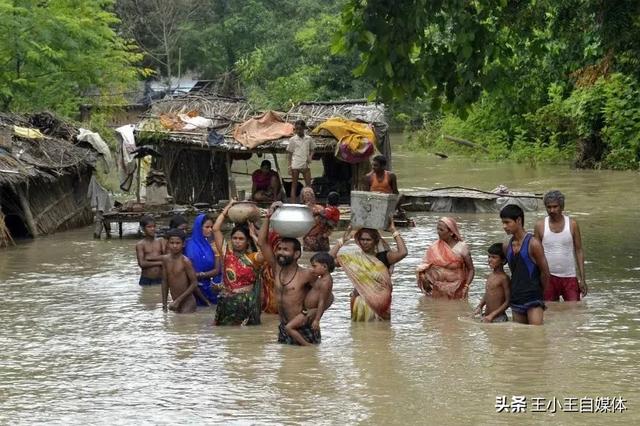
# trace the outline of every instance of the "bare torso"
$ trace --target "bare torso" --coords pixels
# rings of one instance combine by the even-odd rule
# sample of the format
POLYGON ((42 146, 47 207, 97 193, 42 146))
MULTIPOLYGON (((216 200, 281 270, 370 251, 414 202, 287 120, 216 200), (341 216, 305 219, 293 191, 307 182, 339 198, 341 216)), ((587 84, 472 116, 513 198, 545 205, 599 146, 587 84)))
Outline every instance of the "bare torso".
MULTIPOLYGON (((163 254, 164 248, 163 240, 159 239, 155 239, 151 241, 145 239, 137 243, 137 248, 141 249, 143 253, 143 259, 147 261, 151 261, 153 260, 160 261, 163 254)), ((146 268, 142 268, 141 275, 151 279, 159 279, 162 275, 162 266, 153 266, 146 268)))
POLYGON ((309 270, 300 267, 289 270, 284 270, 277 264, 275 271, 275 286, 280 315, 284 320, 288 321, 303 311, 303 303, 310 289, 310 282, 313 278, 309 270))
POLYGON ((326 301, 324 308, 324 310, 328 309, 333 302, 334 298, 332 291, 333 283, 332 276, 329 274, 321 277, 316 280, 311 287, 304 300, 304 308, 308 310, 317 308, 321 297, 323 293, 326 301))
POLYGON ((505 294, 503 285, 505 281, 508 281, 508 276, 503 272, 492 272, 487 278, 485 289, 485 314, 488 314, 498 309, 505 301, 506 296, 505 294))
MULTIPOLYGON (((166 269, 167 282, 172 299, 175 300, 187 290, 190 284, 186 269, 188 260, 182 254, 178 257, 174 257, 170 255, 165 255, 163 264, 166 269)), ((177 310, 180 313, 188 313, 196 311, 196 301, 194 295, 192 294, 183 300, 177 310)))

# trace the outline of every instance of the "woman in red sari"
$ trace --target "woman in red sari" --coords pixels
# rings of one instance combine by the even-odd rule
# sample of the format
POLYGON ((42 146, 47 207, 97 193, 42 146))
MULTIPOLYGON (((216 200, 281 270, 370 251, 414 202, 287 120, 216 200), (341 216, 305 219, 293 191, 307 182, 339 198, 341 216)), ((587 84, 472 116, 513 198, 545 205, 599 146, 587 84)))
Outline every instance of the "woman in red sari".
POLYGON ((261 293, 260 270, 263 262, 262 253, 251 250, 251 236, 249 230, 246 226, 236 225, 231 232, 230 241, 225 241, 222 231, 222 226, 227 216, 228 209, 235 203, 231 202, 218 217, 213 228, 215 243, 218 252, 222 253, 223 279, 223 289, 219 296, 214 322, 215 325, 255 325, 260 324, 261 303, 260 298, 261 293))
POLYGON ((347 230, 345 238, 340 240, 332 249, 330 254, 335 257, 340 265, 354 285, 354 289, 351 294, 351 317, 353 321, 389 320, 392 288, 390 268, 405 257, 408 253, 404 241, 391 220, 390 230, 397 246, 396 250, 384 248, 380 250, 382 240, 378 230, 363 228, 357 231, 354 236, 357 247, 347 247, 341 250, 343 244, 347 241, 351 230, 347 230))
POLYGON ((427 249, 422 264, 418 266, 417 273, 418 287, 424 292, 434 298, 461 299, 466 299, 468 295, 468 289, 474 277, 474 267, 468 246, 464 243, 455 220, 449 217, 443 217, 438 221, 437 228, 439 239, 427 249))

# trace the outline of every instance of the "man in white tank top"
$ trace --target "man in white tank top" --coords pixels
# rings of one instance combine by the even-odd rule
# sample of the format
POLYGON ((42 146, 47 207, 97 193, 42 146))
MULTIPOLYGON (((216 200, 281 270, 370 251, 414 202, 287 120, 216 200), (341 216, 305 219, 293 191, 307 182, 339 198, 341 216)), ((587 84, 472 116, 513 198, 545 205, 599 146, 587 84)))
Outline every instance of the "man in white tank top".
POLYGON ((579 301, 581 297, 587 295, 588 289, 585 278, 584 267, 584 256, 579 227, 576 221, 563 214, 565 196, 559 191, 555 190, 547 193, 543 199, 548 216, 537 222, 534 231, 534 236, 542 243, 550 272, 549 284, 546 289, 544 296, 545 301, 559 301, 560 295, 564 301, 579 301))

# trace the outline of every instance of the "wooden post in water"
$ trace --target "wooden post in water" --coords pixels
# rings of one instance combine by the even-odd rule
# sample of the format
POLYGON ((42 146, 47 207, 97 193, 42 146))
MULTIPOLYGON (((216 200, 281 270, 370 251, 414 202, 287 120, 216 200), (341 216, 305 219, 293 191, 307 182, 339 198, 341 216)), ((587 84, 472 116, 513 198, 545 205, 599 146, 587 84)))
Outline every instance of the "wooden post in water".
POLYGON ((137 160, 137 172, 136 170, 137 176, 136 196, 136 200, 139 204, 141 199, 140 200, 141 182, 140 183, 141 175, 141 159, 140 156, 137 160))
POLYGON ((232 173, 231 166, 232 162, 231 155, 227 153, 226 156, 226 163, 225 161, 228 179, 229 197, 231 199, 237 198, 237 192, 235 180, 232 173))
POLYGON ((21 208, 23 212, 25 223, 27 227, 33 238, 36 238, 38 234, 36 223, 29 205, 27 194, 28 189, 25 185, 24 189, 20 186, 16 188, 16 192, 21 208))

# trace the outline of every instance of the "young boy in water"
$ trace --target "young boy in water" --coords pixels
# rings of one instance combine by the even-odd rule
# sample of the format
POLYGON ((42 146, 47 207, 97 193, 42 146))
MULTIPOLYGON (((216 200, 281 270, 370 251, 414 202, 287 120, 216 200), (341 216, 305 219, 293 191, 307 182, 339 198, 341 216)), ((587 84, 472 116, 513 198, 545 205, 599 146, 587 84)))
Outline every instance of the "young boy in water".
POLYGON ((193 293, 197 290, 197 280, 195 272, 190 260, 183 253, 185 235, 180 229, 171 229, 166 233, 168 254, 162 257, 162 270, 163 274, 162 285, 162 298, 163 310, 171 310, 181 313, 193 313, 196 309, 196 300, 193 293), (167 305, 168 294, 169 290, 171 292, 172 302, 167 305))
POLYGON ((508 318, 505 312, 509 305, 510 293, 510 281, 503 268, 506 261, 503 251, 502 243, 495 243, 488 248, 488 263, 492 271, 487 277, 485 287, 485 293, 474 311, 474 315, 482 314, 482 308, 485 308, 482 321, 487 323, 498 322, 507 322, 508 318))
POLYGON ((311 271, 318 277, 311 287, 304 300, 303 311, 287 323, 285 330, 300 346, 312 346, 301 334, 300 329, 310 325, 313 330, 319 331, 320 327, 320 321, 323 314, 331 305, 334 299, 332 291, 333 286, 333 282, 331 274, 335 268, 335 262, 332 256, 325 252, 317 252, 311 259, 311 271))
POLYGON ((518 205, 507 205, 500 212, 503 228, 507 234, 512 236, 508 243, 503 243, 503 250, 511 271, 510 304, 515 322, 533 325, 542 325, 546 307, 543 300, 544 291, 548 285, 549 271, 543 248, 540 242, 524 229, 524 212, 518 205))
POLYGON ((143 286, 161 284, 162 280, 162 256, 165 252, 165 240, 156 238, 156 224, 154 218, 148 215, 142 217, 140 221, 140 227, 143 233, 144 238, 136 244, 136 252, 138 264, 141 269, 141 275, 139 281, 139 285, 143 286))

